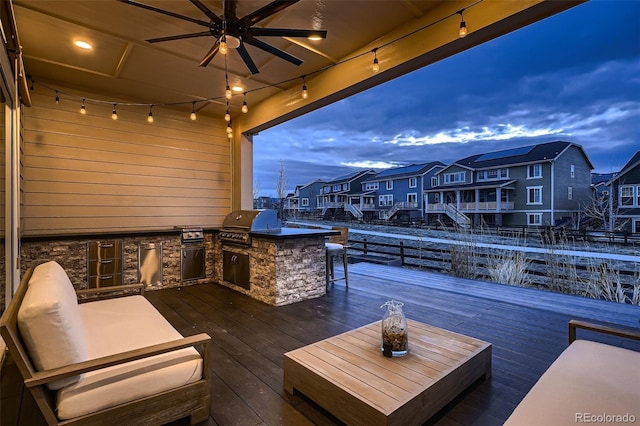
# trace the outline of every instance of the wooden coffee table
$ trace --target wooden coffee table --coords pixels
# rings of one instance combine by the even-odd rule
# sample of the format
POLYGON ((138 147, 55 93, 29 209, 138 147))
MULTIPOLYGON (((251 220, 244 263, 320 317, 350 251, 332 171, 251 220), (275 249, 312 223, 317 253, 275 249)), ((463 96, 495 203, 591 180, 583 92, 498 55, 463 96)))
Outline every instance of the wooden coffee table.
POLYGON ((311 399, 347 424, 358 425, 399 425, 422 424, 470 385, 481 377, 489 378, 491 373, 491 344, 483 341, 408 319, 409 339, 409 354, 399 358, 385 358, 381 352, 381 321, 376 322, 284 354, 284 387, 290 394, 297 390, 311 399))

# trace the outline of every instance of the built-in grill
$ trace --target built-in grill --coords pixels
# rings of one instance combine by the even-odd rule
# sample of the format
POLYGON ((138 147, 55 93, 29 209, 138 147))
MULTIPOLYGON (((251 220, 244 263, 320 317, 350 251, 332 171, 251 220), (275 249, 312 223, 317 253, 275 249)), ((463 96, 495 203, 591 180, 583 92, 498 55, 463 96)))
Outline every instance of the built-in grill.
POLYGON ((277 217, 276 210, 238 210, 232 212, 225 217, 222 228, 219 233, 222 248, 223 264, 223 281, 251 290, 250 266, 253 253, 252 242, 251 232, 279 232, 281 228, 281 222, 277 217))
POLYGON ((205 262, 206 256, 206 251, 204 243, 204 232, 202 228, 187 226, 179 227, 181 230, 181 279, 184 281, 205 278, 206 274, 206 266, 205 262))
POLYGON ((223 242, 244 245, 251 245, 251 232, 279 232, 281 229, 281 222, 278 218, 275 210, 236 210, 227 215, 223 222, 223 226, 219 233, 220 239, 223 242))

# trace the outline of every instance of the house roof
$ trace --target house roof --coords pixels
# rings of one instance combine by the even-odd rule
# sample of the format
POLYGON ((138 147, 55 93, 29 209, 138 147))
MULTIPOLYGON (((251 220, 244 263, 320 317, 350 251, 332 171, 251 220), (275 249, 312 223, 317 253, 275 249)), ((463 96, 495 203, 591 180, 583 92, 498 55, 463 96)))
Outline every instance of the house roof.
POLYGON ((566 150, 572 146, 578 147, 582 152, 592 169, 593 165, 581 146, 571 142, 561 141, 551 142, 531 145, 473 155, 456 161, 452 164, 471 169, 483 169, 504 166, 544 162, 546 161, 550 162, 556 159, 566 150))
POLYGON ((439 161, 433 161, 433 162, 413 164, 407 166, 392 168, 384 170, 365 180, 362 182, 374 182, 382 180, 395 179, 404 177, 419 176, 424 174, 436 166, 445 166, 445 164, 439 161))
POLYGON ((636 167, 640 165, 640 150, 638 151, 637 151, 625 165, 617 175, 615 176, 608 182, 609 184, 614 181, 620 179, 623 175, 627 173, 636 167))
POLYGON ((362 170, 345 175, 337 177, 332 180, 325 182, 326 185, 334 185, 334 184, 350 182, 367 174, 376 173, 373 169, 368 169, 366 170, 362 170))

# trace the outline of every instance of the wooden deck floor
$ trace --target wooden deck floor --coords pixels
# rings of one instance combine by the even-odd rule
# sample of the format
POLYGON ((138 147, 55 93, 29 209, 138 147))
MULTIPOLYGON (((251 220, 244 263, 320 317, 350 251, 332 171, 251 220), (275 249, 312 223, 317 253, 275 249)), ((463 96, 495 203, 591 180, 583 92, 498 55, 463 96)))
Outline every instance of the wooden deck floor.
MULTIPOLYGON (((567 323, 571 318, 605 321, 638 328, 640 324, 640 307, 612 303, 457 278, 396 267, 361 263, 350 265, 348 291, 340 280, 326 296, 283 307, 269 306, 222 286, 210 284, 149 292, 145 295, 184 336, 205 332, 213 338, 211 355, 212 385, 211 414, 207 425, 328 425, 337 423, 336 419, 300 395, 290 395, 283 390, 283 353, 380 319, 383 313, 380 307, 386 300, 395 299, 404 302, 407 317, 493 343, 493 371, 490 380, 477 382, 430 420, 428 424, 447 425, 501 425, 540 376, 567 345, 567 323)), ((640 345, 618 339, 596 336, 597 340, 640 350, 640 345)), ((188 423, 180 420, 174 426, 188 423)))
MULTIPOLYGON (((361 263, 350 266, 348 291, 339 281, 327 296, 283 307, 271 307, 219 285, 203 285, 147 293, 149 299, 182 334, 210 333, 214 343, 211 367, 213 374, 211 413, 209 424, 230 425, 274 425, 335 424, 336 420, 298 394, 291 396, 283 390, 282 356, 285 352, 380 319, 383 313, 379 305, 392 298, 404 302, 407 317, 491 342, 493 346, 493 374, 490 380, 477 383, 438 413, 429 423, 441 425, 501 425, 539 377, 567 345, 567 322, 573 318, 605 321, 633 327, 640 327, 640 307, 598 301, 534 290, 516 288, 400 268, 361 263)), ((607 342, 640 350, 639 346, 610 337, 607 342)))

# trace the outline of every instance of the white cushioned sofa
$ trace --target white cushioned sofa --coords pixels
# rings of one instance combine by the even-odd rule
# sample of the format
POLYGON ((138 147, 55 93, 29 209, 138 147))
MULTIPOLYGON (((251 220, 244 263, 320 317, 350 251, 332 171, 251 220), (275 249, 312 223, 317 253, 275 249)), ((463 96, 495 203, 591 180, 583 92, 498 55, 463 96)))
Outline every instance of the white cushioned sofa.
POLYGON ((210 338, 205 334, 184 338, 141 294, 79 303, 74 288, 62 267, 55 262, 47 262, 29 270, 0 321, 0 332, 28 388, 48 424, 163 424, 189 416, 192 424, 206 421, 209 415, 210 385, 206 359, 210 338))
POLYGON ((587 340, 576 340, 576 329, 584 329, 636 340, 640 340, 640 331, 626 330, 611 326, 572 320, 569 324, 569 345, 551 365, 516 408, 505 424, 511 426, 574 425, 583 423, 606 424, 640 423, 640 352, 620 347, 587 340))

